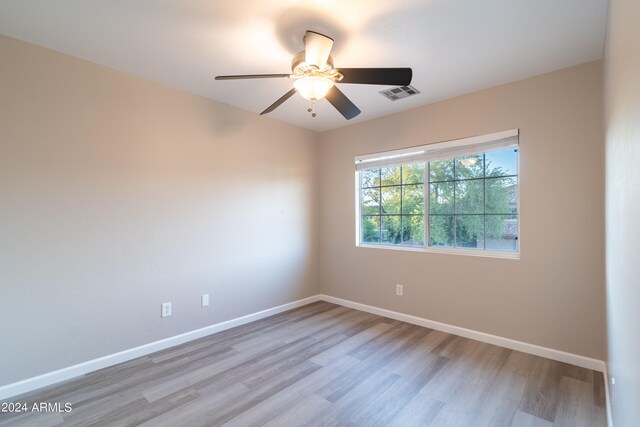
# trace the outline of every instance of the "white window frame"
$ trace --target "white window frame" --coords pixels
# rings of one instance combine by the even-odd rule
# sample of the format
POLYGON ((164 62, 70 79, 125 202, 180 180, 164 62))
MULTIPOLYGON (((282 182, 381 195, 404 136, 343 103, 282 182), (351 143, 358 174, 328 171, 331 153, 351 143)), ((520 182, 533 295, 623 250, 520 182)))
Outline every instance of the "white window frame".
POLYGON ((472 137, 441 142, 379 153, 368 154, 355 157, 356 170, 355 175, 355 221, 356 225, 355 242, 356 246, 367 249, 376 249, 474 256, 510 259, 520 259, 521 247, 521 219, 520 198, 521 180, 519 134, 519 129, 513 129, 507 131, 472 137), (475 154, 487 152, 487 147, 499 146, 499 141, 514 137, 518 138, 517 175, 518 182, 517 201, 517 251, 507 251, 429 246, 429 201, 428 162, 439 158, 451 158, 465 154, 475 154), (361 243, 361 224, 362 220, 361 209, 361 170, 369 169, 377 165, 381 167, 385 165, 402 165, 416 160, 417 159, 424 159, 424 180, 423 185, 425 209, 424 214, 425 226, 424 247, 361 243))

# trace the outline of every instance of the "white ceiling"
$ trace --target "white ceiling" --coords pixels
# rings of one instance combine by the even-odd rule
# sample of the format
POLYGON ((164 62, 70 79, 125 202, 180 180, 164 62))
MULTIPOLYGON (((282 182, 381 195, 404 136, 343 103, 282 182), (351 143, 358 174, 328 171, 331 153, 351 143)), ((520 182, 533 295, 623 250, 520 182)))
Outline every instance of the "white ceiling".
POLYGON ((292 55, 304 48, 302 38, 307 28, 326 34, 336 39, 332 53, 336 67, 413 67, 413 84, 422 94, 392 103, 377 92, 389 87, 345 84, 338 86, 363 112, 360 116, 348 122, 323 99, 317 107, 318 116, 312 119, 306 111, 307 102, 296 94, 269 116, 303 127, 322 131, 396 112, 515 80, 601 58, 603 53, 608 0, 189 0, 1 0, 0 5, 0 33, 163 83, 258 113, 290 89, 293 81, 286 79, 215 81, 212 77, 222 74, 289 73, 292 55))

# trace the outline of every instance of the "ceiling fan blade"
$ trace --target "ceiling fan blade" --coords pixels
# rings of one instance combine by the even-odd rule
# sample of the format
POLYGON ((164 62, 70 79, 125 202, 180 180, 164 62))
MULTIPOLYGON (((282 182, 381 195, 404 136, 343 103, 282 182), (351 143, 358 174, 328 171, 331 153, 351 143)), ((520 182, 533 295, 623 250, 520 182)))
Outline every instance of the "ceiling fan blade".
POLYGON ((272 112, 274 110, 288 99, 293 95, 297 92, 296 91, 295 88, 293 88, 262 112, 259 114, 262 115, 272 112))
POLYGON ((216 76, 214 80, 227 80, 248 79, 271 78, 289 78, 292 76, 289 74, 257 74, 253 75, 236 75, 216 76))
POLYGON ((304 38, 305 46, 305 61, 307 65, 315 65, 322 70, 326 66, 334 41, 329 37, 313 31, 307 31, 304 38))
POLYGON ((361 113, 361 110, 346 97, 347 96, 334 85, 328 92, 325 97, 348 121, 361 113))
POLYGON ((368 84, 397 86, 406 86, 410 84, 412 79, 412 68, 339 68, 338 70, 344 77, 339 83, 368 84))

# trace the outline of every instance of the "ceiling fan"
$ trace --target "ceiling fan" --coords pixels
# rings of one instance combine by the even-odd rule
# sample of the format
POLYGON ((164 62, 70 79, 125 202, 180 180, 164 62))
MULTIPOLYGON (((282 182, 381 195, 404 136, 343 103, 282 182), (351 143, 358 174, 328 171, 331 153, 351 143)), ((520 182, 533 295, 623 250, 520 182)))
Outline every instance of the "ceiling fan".
POLYGON ((317 117, 314 108, 316 102, 325 97, 348 121, 361 113, 360 109, 347 98, 345 94, 336 87, 335 83, 385 85, 392 86, 406 86, 411 83, 412 75, 412 68, 334 68, 333 60, 330 53, 334 40, 328 36, 312 31, 306 31, 304 38, 305 50, 298 53, 293 58, 291 68, 293 73, 287 74, 264 74, 216 76, 215 80, 225 80, 271 78, 290 78, 295 79, 292 89, 259 114, 263 115, 273 111, 297 92, 304 98, 310 101, 308 111, 313 117, 317 117))

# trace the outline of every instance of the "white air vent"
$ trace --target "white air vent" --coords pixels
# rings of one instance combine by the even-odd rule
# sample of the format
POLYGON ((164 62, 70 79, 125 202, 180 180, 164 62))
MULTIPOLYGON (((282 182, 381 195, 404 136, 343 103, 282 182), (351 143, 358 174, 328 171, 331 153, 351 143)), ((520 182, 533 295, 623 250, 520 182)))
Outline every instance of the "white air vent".
POLYGON ((386 90, 378 92, 392 101, 394 101, 411 96, 413 96, 421 92, 412 86, 404 86, 386 90))

